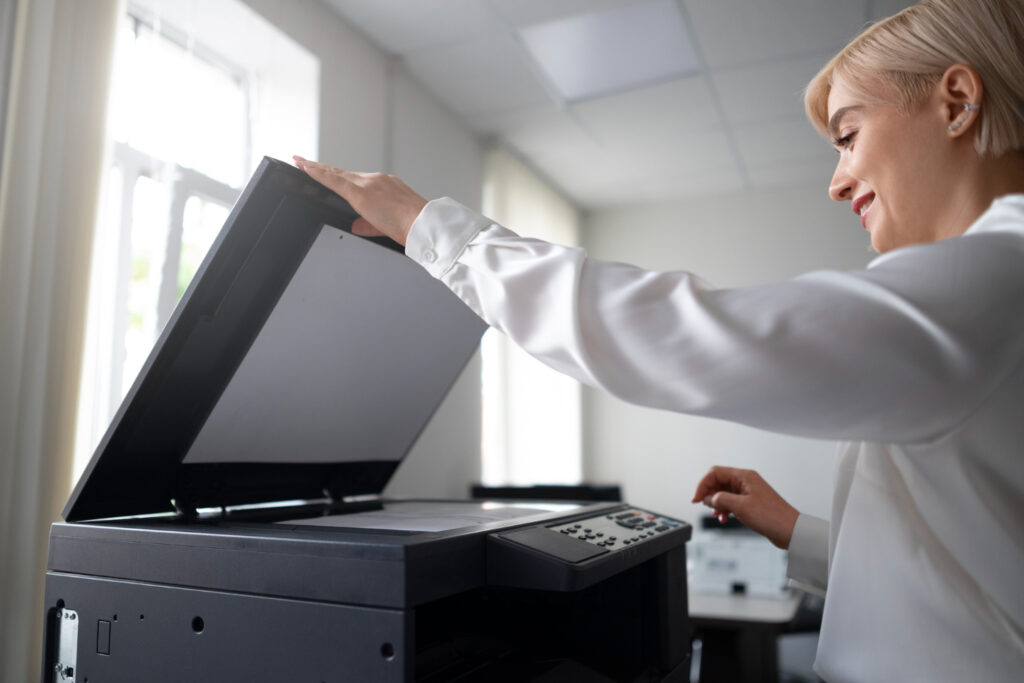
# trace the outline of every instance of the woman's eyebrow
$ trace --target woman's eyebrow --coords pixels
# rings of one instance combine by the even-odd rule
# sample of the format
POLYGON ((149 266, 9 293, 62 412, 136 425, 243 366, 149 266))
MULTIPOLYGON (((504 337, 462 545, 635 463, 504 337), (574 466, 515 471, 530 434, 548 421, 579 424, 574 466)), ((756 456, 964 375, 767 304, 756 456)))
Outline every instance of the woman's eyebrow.
POLYGON ((852 105, 850 106, 842 107, 835 112, 830 119, 828 126, 829 133, 834 138, 838 138, 838 128, 842 118, 849 112, 859 110, 864 107, 861 105, 852 105))

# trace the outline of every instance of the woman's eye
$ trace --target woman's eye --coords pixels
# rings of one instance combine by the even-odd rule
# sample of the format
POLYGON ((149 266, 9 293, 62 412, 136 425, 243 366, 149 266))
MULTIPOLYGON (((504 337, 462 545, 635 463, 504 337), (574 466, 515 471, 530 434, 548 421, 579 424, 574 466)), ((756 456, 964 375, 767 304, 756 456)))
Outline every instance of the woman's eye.
POLYGON ((852 132, 834 140, 833 143, 837 150, 838 151, 848 148, 852 141, 856 133, 852 132))

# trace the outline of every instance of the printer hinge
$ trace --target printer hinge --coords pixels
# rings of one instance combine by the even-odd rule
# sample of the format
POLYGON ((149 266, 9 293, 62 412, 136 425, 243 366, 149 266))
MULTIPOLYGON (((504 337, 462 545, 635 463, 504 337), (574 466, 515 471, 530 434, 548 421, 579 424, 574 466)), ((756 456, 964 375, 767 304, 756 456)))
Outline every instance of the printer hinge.
POLYGON ((179 521, 188 522, 196 520, 199 516, 197 508, 183 499, 173 498, 170 501, 174 510, 175 520, 179 521))

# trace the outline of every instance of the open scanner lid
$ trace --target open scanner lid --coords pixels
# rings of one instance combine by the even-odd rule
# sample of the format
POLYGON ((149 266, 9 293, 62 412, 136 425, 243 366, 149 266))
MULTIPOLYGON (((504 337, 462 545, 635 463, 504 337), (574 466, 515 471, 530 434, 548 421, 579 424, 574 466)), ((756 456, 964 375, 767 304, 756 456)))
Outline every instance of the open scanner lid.
POLYGON ((476 349, 485 324, 448 289, 402 253, 399 246, 387 239, 366 239, 349 233, 356 214, 345 201, 289 164, 265 157, 231 212, 218 237, 164 329, 62 512, 67 521, 168 512, 178 507, 189 509, 380 493, 476 349))

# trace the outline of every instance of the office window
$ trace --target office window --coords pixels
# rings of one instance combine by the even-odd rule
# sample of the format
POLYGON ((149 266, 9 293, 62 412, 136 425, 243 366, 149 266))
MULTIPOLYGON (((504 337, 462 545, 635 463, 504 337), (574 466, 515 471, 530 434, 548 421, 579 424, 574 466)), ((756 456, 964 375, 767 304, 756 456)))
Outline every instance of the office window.
POLYGON ((80 473, 217 235, 244 184, 264 154, 286 158, 293 153, 317 156, 319 92, 319 61, 238 0, 207 0, 201 6, 193 0, 177 3, 141 0, 130 3, 118 31, 107 129, 110 151, 95 239, 76 449, 76 475, 80 473))
MULTIPOLYGON (((500 332, 489 330, 482 341, 483 444, 482 481, 489 485, 574 484, 581 480, 581 389, 578 382, 549 368, 516 347, 500 332)), ((489 153, 486 166, 484 209, 485 214, 523 235, 574 246, 578 239, 579 216, 574 207, 507 152, 495 150, 489 153)))

